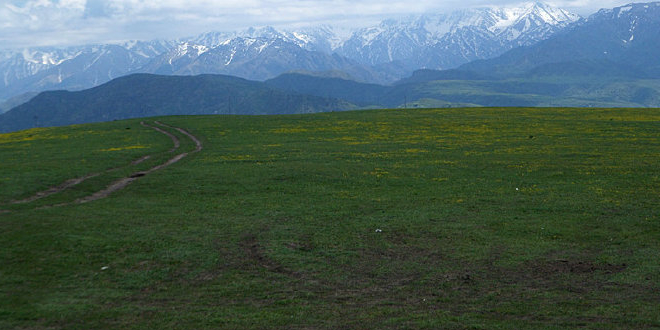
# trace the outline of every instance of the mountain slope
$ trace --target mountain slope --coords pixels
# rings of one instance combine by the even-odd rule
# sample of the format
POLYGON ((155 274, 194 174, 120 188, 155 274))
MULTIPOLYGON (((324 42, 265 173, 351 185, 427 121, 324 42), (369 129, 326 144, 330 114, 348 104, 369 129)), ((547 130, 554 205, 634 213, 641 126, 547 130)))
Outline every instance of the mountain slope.
POLYGON ((93 87, 124 75, 143 66, 153 57, 167 50, 172 44, 166 41, 156 41, 152 42, 133 42, 120 45, 102 45, 74 47, 63 49, 44 49, 26 50, 6 56, 4 60, 0 62, 0 72, 4 78, 0 83, 0 99, 7 98, 28 92, 37 92, 52 89, 63 89, 76 90, 93 87))
POLYGON ((577 15, 537 2, 510 8, 485 8, 460 11, 448 14, 431 14, 384 21, 379 25, 353 31, 327 25, 320 25, 291 30, 280 30, 270 27, 225 33, 211 32, 179 40, 163 40, 148 42, 134 42, 117 45, 104 45, 73 47, 62 49, 37 49, 0 53, 0 101, 25 93, 56 89, 76 90, 93 87, 117 77, 132 73, 177 74, 193 75, 209 73, 234 75, 249 79, 266 80, 290 71, 342 71, 357 81, 387 84, 408 76, 415 70, 422 68, 451 68, 476 59, 491 58, 517 46, 533 44, 562 30, 578 19, 577 15))
POLYGON ((26 103, 0 116, 0 131, 10 131, 40 126, 55 126, 150 116, 184 114, 270 114, 303 113, 341 110, 353 108, 349 103, 333 99, 289 93, 273 89, 262 83, 229 76, 211 75, 189 76, 163 76, 144 74, 136 74, 117 79, 92 89, 76 92, 58 91, 41 93, 26 103))
POLYGON ((405 19, 384 21, 380 25, 359 30, 337 50, 341 55, 372 65, 395 61, 403 61, 409 69, 430 68, 451 68, 473 60, 493 57, 515 47, 532 44, 545 39, 580 19, 578 15, 538 2, 524 4, 518 7, 482 8, 456 11, 449 14, 411 16, 405 19))
MULTIPOLYGON (((539 66, 554 63, 571 63, 575 66, 575 61, 594 60, 603 63, 611 62, 617 65, 633 68, 646 73, 646 77, 660 77, 660 64, 657 60, 660 56, 660 2, 633 4, 608 10, 602 10, 591 16, 585 21, 551 38, 532 46, 515 49, 510 51, 495 59, 479 61, 467 64, 460 68, 467 70, 498 74, 503 76, 515 74, 522 74, 539 66)), ((593 70, 606 70, 607 64, 593 70)))
MULTIPOLYGON (((362 107, 381 107, 386 108, 419 107, 495 106, 523 106, 600 107, 660 107, 660 80, 631 78, 625 68, 614 67, 600 75, 575 76, 578 67, 566 77, 549 76, 544 70, 554 70, 554 67, 539 67, 538 74, 515 78, 496 79, 473 72, 457 70, 436 71, 432 70, 421 70, 391 86, 364 84, 337 78, 314 77, 296 74, 288 74, 265 82, 270 86, 287 91, 325 97, 339 98, 362 107)), ((595 61, 592 65, 605 65, 595 61)))
POLYGON ((319 71, 339 70, 345 72, 356 79, 370 81, 390 81, 395 78, 382 73, 335 54, 331 55, 317 51, 310 51, 292 40, 282 37, 269 38, 263 37, 235 37, 210 48, 203 45, 188 43, 182 44, 177 48, 154 59, 136 72, 163 74, 195 75, 204 73, 233 75, 252 80, 263 80, 273 78, 283 73, 296 70, 319 71))
POLYGON ((296 73, 289 73, 264 82, 269 86, 285 91, 322 97, 327 97, 345 100, 362 107, 383 105, 383 96, 392 88, 382 85, 361 83, 350 80, 340 78, 318 77, 296 73))

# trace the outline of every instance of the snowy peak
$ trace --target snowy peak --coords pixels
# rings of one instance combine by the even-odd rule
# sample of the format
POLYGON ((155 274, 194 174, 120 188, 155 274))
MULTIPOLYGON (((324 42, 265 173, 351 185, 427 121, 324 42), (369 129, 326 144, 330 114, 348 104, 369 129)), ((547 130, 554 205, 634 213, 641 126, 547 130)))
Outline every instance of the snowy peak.
MULTIPOLYGON (((530 2, 516 7, 467 9, 450 13, 435 13, 385 20, 376 25, 353 30, 327 25, 319 25, 287 30, 267 26, 231 32, 210 32, 179 40, 141 41, 130 41, 117 45, 101 45, 74 47, 63 49, 32 49, 16 52, 0 52, 0 88, 0 98, 11 96, 16 93, 51 88, 82 88, 88 82, 95 84, 128 72, 144 72, 166 74, 226 73, 252 79, 265 79, 276 73, 294 70, 348 70, 351 75, 373 82, 386 82, 403 77, 420 68, 441 69, 456 67, 469 61, 497 56, 514 47, 533 44, 549 37, 580 18, 576 15, 540 2, 530 2)), ((632 5, 630 9, 622 8, 615 12, 602 12, 603 15, 626 15, 640 6, 632 5)), ((628 41, 632 36, 621 36, 628 41)), ((630 25, 633 32, 636 25, 630 25)))
POLYGON ((208 51, 208 47, 204 45, 192 44, 187 42, 183 42, 176 47, 173 51, 173 58, 180 58, 185 56, 194 57, 199 56, 204 53, 208 51))
POLYGON ((387 20, 378 25, 361 29, 355 32, 337 51, 341 54, 367 64, 374 65, 396 61, 404 62, 412 69, 422 67, 437 69, 456 66, 472 60, 496 56, 514 47, 531 44, 547 38, 553 34, 580 19, 579 15, 539 2, 531 2, 515 7, 498 7, 476 8, 456 11, 448 14, 435 14, 412 16, 397 20, 387 20), (443 55, 436 52, 442 51, 443 55))
POLYGON ((505 8, 498 11, 492 11, 497 15, 495 24, 488 29, 506 40, 512 42, 517 46, 524 45, 529 45, 544 39, 555 32, 581 19, 579 15, 571 13, 559 8, 555 8, 543 3, 538 2, 534 3, 529 3, 517 8, 505 8))
POLYGON ((525 4, 519 7, 496 9, 492 9, 492 12, 495 16, 495 23, 488 29, 497 33, 516 26, 528 29, 534 27, 545 25, 559 26, 574 22, 580 19, 580 16, 559 8, 552 7, 546 4, 539 2, 525 4))
POLYGON ((602 9, 588 18, 587 21, 602 20, 629 21, 639 20, 652 21, 659 21, 658 13, 660 12, 660 2, 653 2, 651 3, 633 3, 623 6, 610 9, 602 9))
POLYGON ((604 29, 611 30, 610 36, 616 39, 619 45, 627 48, 639 44, 642 48, 645 45, 658 45, 656 36, 660 30, 660 2, 652 3, 639 3, 631 4, 611 9, 602 9, 588 18, 587 23, 600 25, 604 29))

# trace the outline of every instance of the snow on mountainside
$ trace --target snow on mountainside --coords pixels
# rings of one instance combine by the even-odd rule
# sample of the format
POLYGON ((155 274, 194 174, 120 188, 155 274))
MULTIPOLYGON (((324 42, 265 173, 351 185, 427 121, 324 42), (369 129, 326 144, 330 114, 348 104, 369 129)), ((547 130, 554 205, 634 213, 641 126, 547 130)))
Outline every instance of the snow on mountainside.
POLYGON ((110 80, 142 67, 152 58, 170 49, 175 43, 167 41, 157 41, 151 42, 133 41, 118 45, 95 45, 63 48, 44 48, 26 49, 12 53, 8 56, 0 57, 0 99, 8 98, 28 92, 41 91, 51 89, 80 89, 92 87, 110 80))
POLYGON ((209 44, 210 46, 194 44, 186 40, 176 48, 153 59, 138 71, 145 73, 188 75, 193 75, 205 73, 233 75, 254 80, 264 80, 293 70, 312 71, 318 72, 338 70, 358 79, 365 80, 383 80, 378 72, 368 67, 360 65, 355 62, 337 55, 331 55, 324 52, 309 50, 304 48, 313 48, 312 42, 304 43, 300 35, 296 37, 284 33, 275 37, 260 37, 256 36, 234 37, 224 40, 218 39, 214 36, 209 39, 218 45, 209 44), (196 51, 205 48, 204 52, 196 51))
POLYGON ((346 65, 355 68, 359 63, 366 67, 357 79, 379 82, 390 82, 419 68, 443 68, 454 67, 472 60, 493 57, 517 46, 531 44, 544 39, 581 18, 577 15, 537 2, 513 8, 483 8, 459 11, 449 14, 411 16, 400 20, 387 20, 376 26, 364 28, 348 34, 327 25, 323 25, 295 31, 280 30, 270 27, 227 33, 212 32, 180 41, 178 47, 155 59, 140 71, 153 73, 174 74, 216 73, 237 74, 244 78, 264 80, 284 72, 295 70, 346 70, 346 65), (326 55, 336 53, 357 63, 351 64, 341 60, 342 66, 333 68, 339 62, 326 55), (380 65, 381 74, 365 74, 370 66, 380 65), (285 61, 272 59, 264 60, 264 56, 287 56, 285 61), (267 68, 256 68, 253 63, 268 63, 267 68), (249 67, 254 67, 250 72, 245 70, 249 67), (403 64, 386 65, 394 62, 403 64))
POLYGON ((329 53, 338 47, 346 38, 344 32, 328 25, 319 25, 305 28, 293 31, 279 30, 272 27, 255 28, 251 28, 241 31, 229 33, 217 32, 211 32, 181 41, 183 43, 191 43, 197 45, 201 45, 209 48, 213 48, 230 43, 235 39, 264 39, 271 40, 280 39, 289 42, 309 51, 321 51, 329 53))
POLYGON ((393 82, 420 68, 451 68, 473 60, 494 57, 514 47, 536 43, 563 29, 579 19, 577 15, 537 2, 513 8, 484 8, 464 10, 446 14, 420 15, 394 20, 387 20, 378 25, 352 31, 327 25, 320 25, 294 30, 281 30, 270 27, 248 29, 235 32, 211 32, 175 41, 127 42, 123 44, 74 47, 63 49, 32 49, 0 54, 0 99, 6 99, 22 93, 50 89, 78 89, 92 87, 116 77, 133 72, 178 74, 224 73, 257 80, 264 80, 288 71, 342 71, 358 80, 383 83, 393 82))
POLYGON ((81 49, 71 48, 66 49, 25 49, 21 51, 13 53, 6 52, 0 61, 0 72, 2 72, 2 77, 1 86, 6 87, 18 80, 26 78, 36 74, 51 67, 59 65, 65 61, 73 58, 81 53, 81 49))
POLYGON ((341 55, 372 65, 399 60, 412 69, 422 67, 438 69, 454 67, 472 60, 494 57, 514 47, 533 44, 548 37, 580 19, 578 15, 538 2, 511 8, 480 8, 457 11, 449 14, 411 16, 400 20, 386 20, 378 26, 365 28, 358 31, 337 50, 341 55))
POLYGON ((604 9, 592 15, 585 20, 560 34, 530 46, 513 49, 499 57, 470 63, 461 67, 466 70, 506 76, 513 74, 562 74, 567 75, 580 73, 584 75, 600 75, 608 72, 629 77, 657 79, 660 75, 660 33, 660 2, 632 4, 612 9, 604 9))

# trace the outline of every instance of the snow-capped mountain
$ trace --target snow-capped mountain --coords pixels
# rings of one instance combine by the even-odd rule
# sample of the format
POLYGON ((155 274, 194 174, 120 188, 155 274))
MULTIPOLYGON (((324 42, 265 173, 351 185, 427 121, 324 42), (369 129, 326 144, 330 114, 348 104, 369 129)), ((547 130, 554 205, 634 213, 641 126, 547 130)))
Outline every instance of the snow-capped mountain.
POLYGON ((166 41, 143 42, 137 41, 116 45, 100 45, 73 47, 63 49, 51 48, 26 49, 3 57, 0 61, 0 73, 2 77, 0 84, 0 99, 9 98, 13 96, 28 92, 41 91, 49 89, 82 89, 98 85, 137 69, 146 64, 149 60, 172 47, 173 43, 166 41))
POLYGON ((533 70, 533 74, 570 74, 597 75, 618 70, 618 75, 641 78, 660 78, 660 33, 660 2, 631 4, 613 9, 604 9, 592 15, 582 22, 560 34, 530 46, 513 49, 499 57, 483 61, 472 62, 461 67, 467 70, 501 75, 520 74, 533 70))
POLYGON ((493 57, 515 47, 532 44, 545 39, 580 19, 578 15, 538 2, 511 8, 481 8, 458 11, 448 14, 410 16, 404 19, 383 21, 380 25, 359 30, 338 49, 338 53, 355 60, 373 65, 395 61, 400 61, 410 68, 427 68, 440 69, 451 68, 473 60, 493 57))
POLYGON ((327 25, 313 26, 295 30, 281 30, 269 27, 225 33, 213 32, 175 41, 130 42, 122 44, 73 47, 62 49, 36 49, 0 54, 0 100, 24 93, 52 89, 80 89, 95 86, 116 77, 134 72, 172 74, 222 73, 258 80, 265 80, 290 71, 341 71, 354 79, 371 82, 388 83, 409 75, 414 70, 421 68, 452 68, 475 59, 485 59, 499 55, 516 46, 533 44, 563 29, 580 18, 576 15, 541 3, 530 3, 516 8, 484 8, 459 11, 448 14, 420 15, 394 20, 386 20, 376 26, 351 31, 327 25))
POLYGON ((5 52, 0 58, 0 69, 2 73, 2 77, 1 86, 5 87, 17 81, 34 75, 44 70, 60 64, 65 61, 76 57, 81 51, 75 48, 70 48, 66 49, 26 49, 19 52, 5 52))
POLYGON ((268 28, 268 36, 234 36, 223 41, 214 35, 206 35, 203 42, 184 41, 168 52, 156 57, 137 71, 145 73, 185 75, 193 75, 207 73, 233 75, 254 80, 265 80, 293 70, 321 72, 326 71, 341 71, 357 79, 364 80, 384 80, 383 75, 370 67, 359 64, 353 61, 335 54, 312 50, 317 48, 312 39, 299 33, 284 33, 276 34, 274 29, 268 28))
POLYGON ((382 83, 391 82, 419 68, 451 68, 476 59, 483 59, 497 56, 514 47, 532 44, 548 37, 580 19, 578 15, 537 2, 513 8, 484 8, 459 11, 447 14, 411 16, 400 20, 387 20, 376 26, 363 28, 348 34, 327 25, 317 26, 295 31, 278 30, 271 27, 228 33, 208 33, 181 41, 178 46, 155 59, 139 71, 152 73, 175 74, 219 73, 238 75, 249 79, 264 80, 288 71, 297 70, 313 71, 324 70, 338 70, 347 72, 356 79, 382 83), (341 55, 343 59, 329 55, 334 53, 341 55))

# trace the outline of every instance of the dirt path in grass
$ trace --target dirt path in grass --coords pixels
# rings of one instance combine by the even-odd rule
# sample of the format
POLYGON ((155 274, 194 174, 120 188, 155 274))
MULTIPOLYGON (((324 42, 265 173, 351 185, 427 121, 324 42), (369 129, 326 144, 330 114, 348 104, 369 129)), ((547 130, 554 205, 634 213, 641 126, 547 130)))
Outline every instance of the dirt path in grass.
POLYGON ((90 178, 92 178, 100 175, 102 173, 94 173, 92 174, 86 175, 78 178, 70 179, 58 185, 37 193, 34 195, 24 199, 12 201, 13 204, 20 204, 27 203, 49 196, 60 192, 66 189, 70 188, 79 184, 90 178))
POLYGON ((183 134, 187 136, 196 144, 196 149, 192 152, 197 152, 202 150, 202 144, 200 140, 196 137, 188 132, 180 128, 170 126, 162 123, 158 121, 155 121, 156 124, 167 127, 175 129, 183 134))
MULTIPOLYGON (((112 193, 122 189, 139 178, 151 173, 162 169, 179 161, 190 154, 201 151, 203 147, 201 142, 198 138, 181 128, 170 126, 157 121, 154 121, 157 125, 174 129, 189 137, 196 145, 195 150, 178 154, 164 163, 155 166, 148 170, 144 171, 136 172, 127 177, 118 180, 110 184, 108 187, 93 194, 76 200, 74 203, 86 203, 107 197, 112 193)), ((176 136, 168 132, 157 127, 146 124, 143 121, 141 124, 152 128, 160 132, 169 136, 174 141, 174 148, 168 152, 175 152, 180 146, 180 141, 176 136)))
MULTIPOLYGON (((104 173, 110 172, 119 169, 120 167, 108 169, 103 172, 89 174, 84 176, 67 180, 59 185, 48 188, 47 190, 41 191, 32 196, 19 200, 12 201, 12 204, 19 204, 28 203, 58 193, 75 186, 83 182, 88 179, 96 177, 104 173)), ((140 124, 145 127, 151 128, 170 137, 173 142, 174 147, 168 151, 173 152, 180 147, 180 142, 178 138, 172 134, 159 128, 141 122, 140 124)), ((151 155, 147 155, 129 163, 132 165, 137 165, 151 158, 151 155)))
MULTIPOLYGON (((143 176, 166 167, 177 162, 191 153, 202 151, 202 143, 198 138, 181 128, 171 126, 155 121, 154 123, 159 126, 174 129, 185 135, 195 143, 196 147, 193 151, 180 153, 169 159, 165 162, 155 166, 145 171, 141 171, 133 173, 129 176, 115 181, 105 188, 91 195, 76 200, 70 203, 59 204, 55 206, 60 206, 75 203, 84 203, 104 198, 116 191, 122 189, 132 182, 143 176)), ((120 167, 106 170, 103 172, 89 174, 81 177, 70 179, 58 185, 37 193, 34 195, 24 199, 12 201, 12 204, 18 204, 27 203, 58 193, 75 186, 89 179, 114 170, 120 169, 120 167)), ((179 138, 173 134, 159 127, 141 122, 141 125, 155 130, 167 136, 172 140, 173 146, 168 152, 173 153, 179 149, 181 144, 179 138)), ((151 158, 151 155, 147 155, 131 162, 129 166, 139 164, 151 158)), ((0 210, 0 213, 8 213, 9 211, 0 210)))

